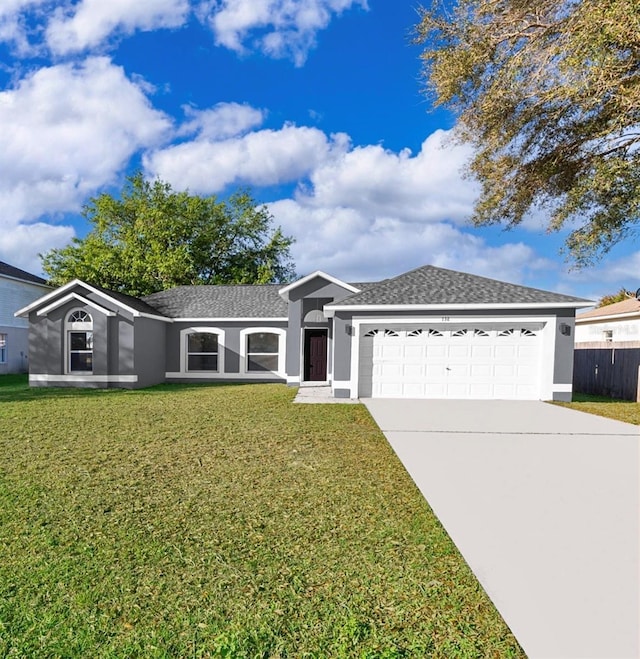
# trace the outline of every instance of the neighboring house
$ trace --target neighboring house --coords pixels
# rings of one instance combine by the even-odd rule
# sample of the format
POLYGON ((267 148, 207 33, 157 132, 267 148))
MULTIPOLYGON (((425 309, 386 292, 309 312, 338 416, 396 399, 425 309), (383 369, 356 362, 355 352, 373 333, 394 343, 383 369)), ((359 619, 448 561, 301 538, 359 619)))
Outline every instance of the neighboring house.
POLYGON ((576 334, 575 338, 576 344, 593 343, 618 343, 640 342, 640 301, 634 297, 619 302, 595 309, 576 315, 576 334))
POLYGON ((626 400, 640 401, 640 301, 634 297, 585 312, 576 316, 576 339, 574 361, 574 388, 576 392, 599 395, 626 400))
POLYGON ((227 381, 273 381, 296 385, 313 382, 330 384, 333 395, 339 398, 380 397, 543 399, 569 400, 572 393, 573 333, 575 309, 590 305, 589 301, 426 265, 388 280, 364 284, 348 283, 320 271, 287 285, 201 286, 179 287, 138 299, 75 280, 21 309, 16 315, 30 319, 30 384, 37 386, 143 387, 162 382, 227 381))
POLYGON ((51 290, 44 279, 0 261, 0 374, 28 372, 28 320, 14 316, 14 311, 32 302, 51 290))

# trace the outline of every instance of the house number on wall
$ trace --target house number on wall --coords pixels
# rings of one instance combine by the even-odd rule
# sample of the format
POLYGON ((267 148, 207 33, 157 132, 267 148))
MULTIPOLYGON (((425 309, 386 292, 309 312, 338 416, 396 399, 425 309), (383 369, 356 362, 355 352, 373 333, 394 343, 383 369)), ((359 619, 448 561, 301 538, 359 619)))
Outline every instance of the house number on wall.
POLYGON ((446 316, 444 316, 441 318, 442 322, 448 322, 450 321, 450 317, 446 316))

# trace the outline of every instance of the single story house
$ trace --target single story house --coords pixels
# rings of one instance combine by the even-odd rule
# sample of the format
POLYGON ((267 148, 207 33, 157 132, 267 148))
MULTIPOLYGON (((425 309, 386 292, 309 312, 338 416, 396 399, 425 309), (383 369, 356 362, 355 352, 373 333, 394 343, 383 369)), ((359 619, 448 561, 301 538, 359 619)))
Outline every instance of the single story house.
POLYGON ((575 337, 576 347, 586 344, 623 344, 640 346, 640 300, 634 296, 625 300, 587 311, 576 316, 576 333, 575 337))
POLYGON ((337 398, 380 397, 570 400, 572 391, 573 333, 576 308, 590 306, 590 301, 427 265, 380 282, 348 283, 319 270, 287 285, 182 286, 136 299, 76 279, 19 310, 16 315, 30 319, 30 384, 36 386, 144 387, 163 382, 232 381, 274 381, 296 386, 307 383, 326 383, 337 398))
POLYGON ((15 311, 37 299, 52 290, 42 278, 4 262, 0 261, 0 374, 17 373, 25 373, 28 369, 28 319, 14 316, 15 311))

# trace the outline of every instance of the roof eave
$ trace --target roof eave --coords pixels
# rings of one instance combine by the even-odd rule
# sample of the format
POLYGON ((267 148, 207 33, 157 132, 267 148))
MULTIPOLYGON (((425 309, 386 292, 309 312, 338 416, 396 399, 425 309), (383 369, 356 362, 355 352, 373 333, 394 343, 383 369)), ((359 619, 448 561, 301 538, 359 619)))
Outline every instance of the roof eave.
POLYGON ((625 319, 629 319, 640 318, 640 311, 631 311, 633 312, 628 312, 616 314, 599 315, 582 317, 576 316, 576 323, 583 324, 589 322, 614 320, 625 319))
POLYGON ((501 310, 524 309, 548 309, 571 308, 576 309, 591 306, 592 302, 588 301, 566 301, 562 302, 526 303, 482 303, 460 304, 382 304, 358 305, 351 305, 331 304, 323 306, 326 316, 332 317, 336 311, 455 311, 497 309, 501 310))

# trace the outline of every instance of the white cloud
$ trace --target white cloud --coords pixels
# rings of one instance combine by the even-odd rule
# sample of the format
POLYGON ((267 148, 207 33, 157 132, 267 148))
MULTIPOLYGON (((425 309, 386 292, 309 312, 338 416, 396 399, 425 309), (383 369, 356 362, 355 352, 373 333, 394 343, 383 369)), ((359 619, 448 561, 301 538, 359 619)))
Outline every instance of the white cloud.
POLYGON ((538 257, 533 249, 521 243, 510 243, 492 248, 481 238, 459 229, 447 222, 420 223, 387 216, 371 216, 353 208, 338 207, 310 208, 292 200, 282 200, 268 205, 269 209, 284 232, 297 237, 291 251, 299 273, 306 274, 318 268, 352 281, 368 281, 396 275, 425 264, 459 270, 513 282, 524 282, 529 275, 550 266, 548 262, 538 257))
POLYGON ((300 66, 304 63, 310 49, 315 46, 317 32, 327 27, 333 16, 353 7, 367 8, 367 0, 206 0, 200 4, 200 15, 211 27, 215 36, 216 43, 239 53, 255 49, 272 58, 292 58, 296 65, 300 66))
POLYGON ((107 58, 92 58, 83 63, 54 66, 41 69, 20 81, 14 88, 0 92, 0 158, 0 206, 3 210, 0 221, 12 223, 34 219, 44 214, 76 210, 86 197, 101 186, 111 182, 139 149, 157 144, 169 129, 170 123, 166 116, 153 109, 141 90, 127 78, 121 68, 114 66, 107 58))
POLYGON ((333 207, 354 206, 369 216, 391 216, 422 223, 446 219, 457 222, 465 222, 469 219, 478 191, 477 184, 463 178, 460 171, 471 154, 467 148, 450 144, 448 131, 438 130, 425 140, 419 153, 413 157, 407 149, 396 154, 379 146, 366 146, 343 152, 342 157, 325 160, 311 173, 312 190, 299 192, 298 199, 310 206, 333 207))
POLYGON ((9 227, 4 227, 0 234, 0 260, 37 275, 41 273, 41 263, 38 254, 45 253, 51 249, 66 246, 74 236, 74 229, 69 226, 45 224, 41 222, 32 224, 20 224, 9 227))
POLYGON ((239 137, 218 141, 198 139, 151 152, 144 157, 143 162, 148 175, 170 181, 174 187, 202 194, 219 192, 229 185, 246 184, 258 186, 276 185, 299 180, 345 149, 348 141, 345 135, 339 135, 329 138, 321 131, 314 128, 286 125, 279 130, 261 130, 239 137))
POLYGON ((24 16, 25 12, 35 9, 41 6, 49 4, 52 0, 0 0, 0 42, 5 42, 11 44, 18 54, 23 55, 27 54, 31 49, 29 42, 27 29, 24 22, 24 16))
MULTIPOLYGON (((452 144, 446 131, 437 131, 425 140, 419 153, 413 156, 408 150, 396 153, 377 146, 352 147, 347 135, 341 134, 329 137, 318 129, 288 125, 279 130, 260 130, 217 141, 212 137, 219 133, 217 108, 197 115, 189 130, 201 132, 193 141, 158 150, 145 156, 144 163, 148 174, 167 180, 176 188, 207 194, 222 191, 231 184, 267 185, 298 184, 295 198, 281 200, 268 205, 277 223, 297 240, 291 251, 300 274, 320 268, 354 280, 391 276, 425 263, 523 283, 530 274, 551 265, 538 257, 533 249, 520 242, 491 247, 481 238, 461 228, 469 219, 478 190, 476 184, 462 178, 461 169, 469 156, 469 150, 452 144), (213 127, 208 133, 212 139, 203 138, 209 118, 213 127)), ((222 126, 232 125, 228 133, 249 128, 251 114, 246 106, 241 106, 237 129, 225 119, 222 126)), ((229 104, 220 116, 233 109, 229 104)))
POLYGON ((222 102, 207 110, 198 110, 186 105, 183 109, 188 120, 179 130, 179 135, 190 135, 197 134, 197 138, 209 140, 219 140, 237 136, 245 133, 249 130, 263 124, 265 112, 251 107, 247 104, 227 103, 222 102))
POLYGON ((137 30, 148 31, 163 28, 174 28, 185 24, 190 9, 189 0, 102 0, 83 0, 76 4, 58 8, 49 22, 46 33, 46 40, 52 51, 58 54, 75 52, 100 45, 114 32, 131 34, 137 30))

